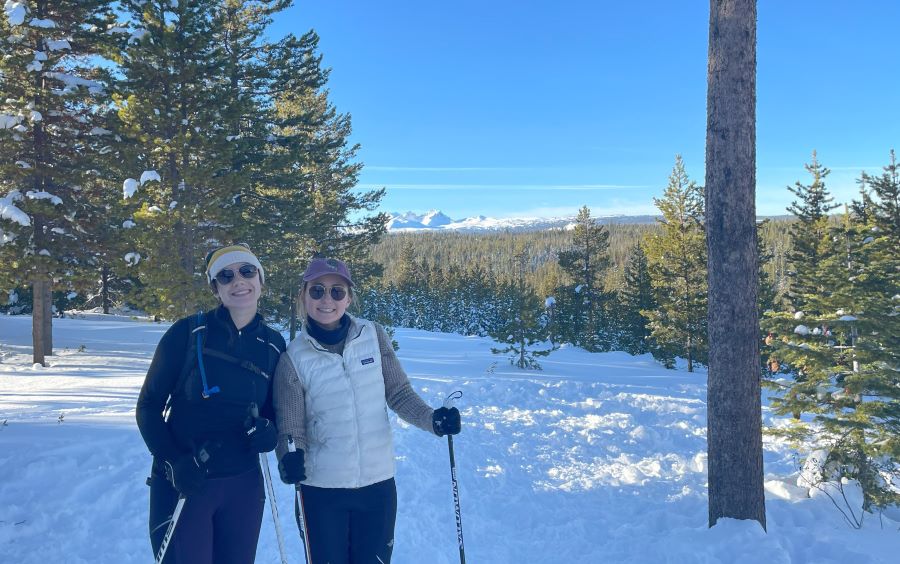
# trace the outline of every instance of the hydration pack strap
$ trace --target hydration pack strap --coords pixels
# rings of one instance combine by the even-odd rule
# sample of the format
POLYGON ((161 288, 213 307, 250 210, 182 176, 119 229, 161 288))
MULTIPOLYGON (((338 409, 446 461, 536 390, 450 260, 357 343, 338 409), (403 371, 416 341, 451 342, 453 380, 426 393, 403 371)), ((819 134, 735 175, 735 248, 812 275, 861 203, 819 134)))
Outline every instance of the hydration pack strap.
MULTIPOLYGON (((255 374, 260 375, 268 380, 272 377, 250 361, 239 359, 235 357, 219 351, 207 348, 203 348, 203 354, 215 357, 236 365, 255 374)), ((214 390, 218 391, 217 386, 214 390)))
POLYGON ((203 358, 204 349, 202 341, 201 331, 205 331, 207 327, 203 323, 203 315, 202 311, 198 311, 197 316, 197 327, 194 331, 196 335, 196 345, 198 364, 203 388, 202 397, 207 400, 211 395, 220 392, 220 389, 217 385, 210 389, 208 386, 203 358))

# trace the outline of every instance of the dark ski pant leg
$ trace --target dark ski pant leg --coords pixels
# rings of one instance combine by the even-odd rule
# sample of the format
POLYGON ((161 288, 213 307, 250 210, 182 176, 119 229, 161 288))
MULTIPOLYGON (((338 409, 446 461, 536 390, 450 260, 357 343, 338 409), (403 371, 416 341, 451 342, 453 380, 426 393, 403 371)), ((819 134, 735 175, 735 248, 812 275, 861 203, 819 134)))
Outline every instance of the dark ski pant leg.
MULTIPOLYGON (((261 476, 257 468, 249 472, 232 477, 209 479, 201 492, 188 498, 185 502, 163 564, 250 564, 254 562, 264 505, 264 493, 261 476)), ((151 479, 151 514, 150 518, 151 540, 155 556, 165 533, 177 500, 177 493, 163 476, 154 475, 151 479)))
POLYGON ((390 562, 397 505, 396 487, 393 478, 379 483, 355 489, 343 488, 320 488, 303 485, 302 490, 312 564, 378 564, 380 560, 385 564, 390 562))
POLYGON ((390 564, 394 540, 394 531, 397 508, 397 493, 394 478, 360 489, 359 507, 351 513, 350 530, 351 560, 353 564, 371 563, 390 564))
MULTIPOLYGON (((321 488, 302 485, 301 492, 305 522, 307 527, 306 536, 308 540, 311 559, 310 564, 349 564, 349 512, 343 501, 342 492, 353 491, 335 488, 321 488)), ((299 528, 300 525, 299 514, 300 509, 295 497, 295 511, 299 528)))
POLYGON ((254 564, 265 503, 265 492, 262 475, 258 468, 249 472, 233 477, 222 479, 218 486, 224 489, 223 501, 218 508, 213 518, 214 534, 214 563, 219 564, 254 564))

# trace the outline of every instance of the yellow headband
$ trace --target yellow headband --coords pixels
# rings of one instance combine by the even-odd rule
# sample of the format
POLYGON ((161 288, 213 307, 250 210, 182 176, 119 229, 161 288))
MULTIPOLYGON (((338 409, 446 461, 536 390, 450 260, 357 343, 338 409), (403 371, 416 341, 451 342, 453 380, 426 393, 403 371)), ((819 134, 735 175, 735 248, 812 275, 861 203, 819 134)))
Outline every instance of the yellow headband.
POLYGON ((264 272, 261 263, 253 253, 244 245, 231 245, 231 246, 220 248, 210 254, 207 261, 207 275, 209 283, 212 283, 216 275, 223 269, 230 264, 237 263, 246 263, 254 265, 259 270, 261 283, 264 283, 264 272))

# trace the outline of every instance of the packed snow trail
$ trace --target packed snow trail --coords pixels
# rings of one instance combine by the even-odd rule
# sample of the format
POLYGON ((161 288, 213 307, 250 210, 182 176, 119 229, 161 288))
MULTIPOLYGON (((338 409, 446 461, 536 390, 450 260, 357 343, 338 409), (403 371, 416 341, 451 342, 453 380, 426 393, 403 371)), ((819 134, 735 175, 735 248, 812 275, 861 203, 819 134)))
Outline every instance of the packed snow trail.
MULTIPOLYGON (((463 432, 454 439, 467 562, 490 564, 521 562, 561 563, 638 562, 891 563, 900 545, 898 522, 869 518, 861 531, 851 530, 826 498, 806 499, 806 490, 796 487, 796 461, 784 444, 765 440, 768 534, 757 523, 725 520, 707 529, 705 410, 706 374, 664 369, 649 358, 617 353, 591 354, 575 348, 562 348, 541 361, 544 371, 520 371, 490 352, 491 340, 398 328, 399 357, 419 393, 435 407, 452 391, 462 390, 463 432)), ((134 423, 134 404, 155 346, 168 325, 128 320, 54 319, 55 352, 47 368, 32 366, 30 359, 30 317, 0 317, 0 424, 0 505, 0 563, 152 563, 147 530, 149 456, 134 423)), ((451 564, 459 561, 447 442, 414 429, 394 417, 399 505, 394 562, 451 564)), ((293 521, 292 490, 276 479, 275 487, 289 559, 303 562, 302 548, 293 521)), ((280 562, 272 519, 267 508, 256 562, 280 562)))

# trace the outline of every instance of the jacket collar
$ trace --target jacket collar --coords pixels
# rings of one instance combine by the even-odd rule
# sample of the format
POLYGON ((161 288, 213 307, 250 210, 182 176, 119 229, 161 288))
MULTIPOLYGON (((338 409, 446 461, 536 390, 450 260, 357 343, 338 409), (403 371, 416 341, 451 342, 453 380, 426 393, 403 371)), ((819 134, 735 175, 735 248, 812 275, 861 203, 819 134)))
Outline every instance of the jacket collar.
POLYGON ((262 317, 258 312, 254 317, 244 328, 239 331, 234 323, 229 311, 221 303, 217 308, 208 313, 207 317, 213 320, 227 330, 230 336, 237 337, 239 333, 254 333, 258 331, 262 325, 262 317))

